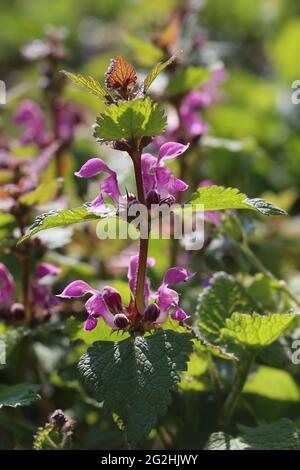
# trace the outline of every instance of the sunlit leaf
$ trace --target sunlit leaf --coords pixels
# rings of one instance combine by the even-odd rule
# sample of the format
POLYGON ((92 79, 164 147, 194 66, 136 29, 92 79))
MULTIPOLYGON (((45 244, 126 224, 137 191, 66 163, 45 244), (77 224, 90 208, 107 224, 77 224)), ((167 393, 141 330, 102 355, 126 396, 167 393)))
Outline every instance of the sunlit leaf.
POLYGON ((128 140, 143 136, 154 136, 163 132, 166 126, 166 117, 163 109, 153 102, 148 98, 131 101, 120 101, 116 104, 111 105, 97 118, 94 136, 102 141, 109 141, 125 139, 128 140))
POLYGON ((221 186, 207 186, 199 189, 192 196, 189 202, 194 206, 202 204, 205 211, 232 209, 248 209, 257 211, 265 215, 286 215, 285 211, 262 199, 257 198, 253 199, 249 199, 246 195, 242 193, 236 188, 225 188, 221 186))
POLYGON ((57 227, 64 227, 73 224, 87 221, 92 220, 99 220, 103 218, 115 215, 115 211, 109 208, 101 214, 96 214, 89 210, 87 206, 83 206, 75 209, 71 209, 53 210, 40 215, 36 218, 34 222, 29 228, 26 234, 19 240, 18 244, 22 243, 29 238, 40 231, 49 229, 57 227))
POLYGON ((85 76, 78 74, 73 73, 63 70, 62 72, 71 80, 75 83, 94 95, 101 100, 109 103, 112 102, 112 99, 108 92, 103 85, 91 76, 85 76))

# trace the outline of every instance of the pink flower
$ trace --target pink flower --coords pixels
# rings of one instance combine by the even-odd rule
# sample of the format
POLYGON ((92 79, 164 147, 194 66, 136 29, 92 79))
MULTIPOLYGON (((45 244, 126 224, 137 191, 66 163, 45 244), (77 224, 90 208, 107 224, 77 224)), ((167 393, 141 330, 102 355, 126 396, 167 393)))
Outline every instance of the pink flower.
POLYGON ((14 116, 14 121, 15 123, 23 126, 23 133, 20 140, 23 145, 27 145, 35 142, 38 146, 42 147, 48 142, 48 138, 45 127, 44 115, 42 110, 38 104, 30 100, 26 100, 21 103, 17 109, 14 116))
MULTIPOLYGON (((101 317, 107 325, 114 330, 126 330, 130 328, 139 314, 136 309, 134 303, 136 285, 138 261, 138 256, 133 256, 130 260, 128 272, 128 281, 133 300, 126 306, 119 292, 112 287, 108 286, 104 287, 101 291, 96 290, 84 281, 78 280, 71 282, 58 297, 63 298, 78 298, 87 295, 91 295, 85 304, 88 316, 83 328, 87 331, 93 330, 97 325, 101 317)), ((165 273, 163 281, 157 292, 152 293, 150 290, 150 280, 146 278, 144 290, 144 298, 145 310, 143 313, 143 321, 146 329, 160 327, 168 320, 169 313, 174 320, 183 321, 189 317, 179 306, 179 296, 177 292, 169 288, 169 284, 174 285, 189 280, 193 275, 184 268, 176 267, 170 269, 165 273), (156 302, 149 302, 154 299, 156 302)), ((147 266, 150 267, 154 265, 154 259, 148 257, 147 266)))
MULTIPOLYGON (((168 202, 168 198, 171 198, 171 203, 174 202, 174 197, 178 191, 183 191, 187 189, 188 185, 180 179, 176 178, 170 169, 165 166, 165 162, 169 160, 174 159, 183 154, 189 146, 174 142, 169 142, 162 145, 159 150, 158 158, 148 153, 142 155, 142 171, 146 200, 148 195, 152 190, 157 191, 158 195, 157 203, 168 202)), ((75 175, 82 178, 90 178, 102 173, 109 175, 100 181, 100 193, 93 202, 91 206, 93 210, 99 209, 104 203, 104 195, 108 195, 118 208, 120 204, 129 202, 127 197, 121 195, 116 173, 102 160, 98 158, 92 158, 85 163, 75 175)))

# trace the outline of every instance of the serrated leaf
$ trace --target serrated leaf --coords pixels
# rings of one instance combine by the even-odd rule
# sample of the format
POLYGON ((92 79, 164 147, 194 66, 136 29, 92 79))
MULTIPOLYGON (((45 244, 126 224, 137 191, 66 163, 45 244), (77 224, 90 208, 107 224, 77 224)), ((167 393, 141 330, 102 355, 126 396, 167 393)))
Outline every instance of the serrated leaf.
POLYGON ((53 199, 58 189, 62 183, 56 180, 51 181, 42 183, 34 190, 24 195, 19 198, 19 202, 24 205, 28 206, 32 206, 38 204, 45 204, 53 199))
POLYGON ((254 428, 242 426, 239 427, 241 435, 235 438, 222 432, 214 433, 211 435, 207 444, 204 450, 300 450, 300 434, 293 422, 286 418, 283 418, 274 423, 254 428))
POLYGON ((268 202, 261 199, 249 199, 246 195, 241 193, 237 188, 225 188, 221 186, 211 186, 209 187, 204 187, 199 189, 193 194, 189 203, 195 206, 198 204, 202 204, 205 211, 232 209, 246 209, 255 210, 265 215, 286 215, 285 211, 275 206, 268 202))
POLYGON ((167 123, 164 111, 157 104, 153 102, 148 98, 131 101, 120 101, 116 104, 111 105, 97 118, 94 135, 102 141, 107 141, 120 140, 124 139, 129 140, 139 137, 146 136, 154 136, 163 132, 167 123))
POLYGON ((178 56, 178 53, 172 56, 167 60, 166 61, 157 63, 147 75, 142 85, 143 91, 145 94, 149 88, 158 75, 168 66, 175 61, 178 56))
POLYGON ((220 340, 220 329, 225 326, 226 319, 232 315, 235 311, 250 312, 254 310, 254 304, 243 286, 231 276, 223 272, 219 272, 212 277, 209 287, 205 288, 199 296, 197 307, 197 314, 199 321, 198 325, 202 335, 210 341, 217 342, 220 340))
POLYGON ((112 59, 110 65, 106 74, 106 81, 105 79, 106 87, 110 90, 125 90, 132 88, 136 85, 137 80, 137 76, 136 71, 132 65, 126 62, 122 56, 118 56, 116 59, 112 59))
POLYGON ((0 408, 5 407, 14 407, 25 406, 29 405, 40 398, 38 394, 40 387, 39 385, 30 384, 26 383, 22 383, 17 385, 0 385, 0 408))
POLYGON ((199 88, 204 83, 209 79, 210 74, 208 69, 203 68, 190 66, 172 76, 168 88, 168 93, 171 95, 180 95, 185 93, 191 90, 199 88))
POLYGON ((35 435, 34 438, 33 445, 33 449, 36 450, 53 450, 53 448, 51 445, 49 449, 49 445, 48 441, 50 437, 51 440, 51 434, 55 429, 55 423, 53 422, 51 423, 47 423, 45 427, 39 429, 35 435))
POLYGON ((94 94, 99 99, 108 103, 112 103, 112 98, 109 93, 103 85, 91 76, 85 76, 78 74, 73 73, 63 70, 62 72, 71 80, 76 84, 80 86, 90 93, 94 94))
POLYGON ((281 334, 285 331, 292 321, 296 318, 296 314, 280 314, 260 315, 255 313, 251 314, 234 313, 230 318, 226 319, 226 327, 220 330, 223 337, 231 338, 247 347, 256 348, 261 348, 267 346, 277 340, 281 334))
POLYGON ((185 370, 189 355, 192 351, 191 335, 187 333, 177 333, 170 330, 166 331, 162 330, 150 336, 130 338, 118 343, 104 341, 95 343, 81 359, 79 364, 79 368, 87 383, 94 392, 98 401, 104 402, 104 406, 109 412, 117 414, 123 421, 128 443, 132 447, 155 426, 158 415, 165 413, 171 401, 171 391, 175 389, 180 379, 179 372, 185 370))
POLYGON ((20 244, 31 237, 35 234, 41 231, 57 227, 64 227, 73 224, 86 221, 93 220, 99 220, 103 218, 115 215, 115 211, 110 208, 105 208, 102 214, 96 214, 91 211, 89 211, 87 206, 83 206, 75 209, 71 209, 53 210, 40 215, 36 218, 34 222, 29 228, 26 234, 19 240, 18 244, 20 244))

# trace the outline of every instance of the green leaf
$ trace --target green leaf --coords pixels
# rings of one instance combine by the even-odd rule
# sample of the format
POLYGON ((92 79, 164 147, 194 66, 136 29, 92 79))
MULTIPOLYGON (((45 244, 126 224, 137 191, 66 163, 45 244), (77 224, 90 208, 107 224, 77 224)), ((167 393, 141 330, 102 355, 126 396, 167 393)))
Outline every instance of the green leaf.
POLYGON ((115 211, 108 207, 106 207, 101 214, 97 214, 92 212, 88 210, 88 206, 86 205, 81 207, 73 209, 53 210, 40 215, 36 218, 34 222, 29 228, 26 234, 19 240, 18 244, 22 243, 31 237, 35 234, 41 231, 57 227, 62 227, 81 222, 100 219, 111 216, 115 215, 115 211))
POLYGON ((209 79, 210 74, 208 70, 204 68, 190 66, 172 76, 168 88, 168 93, 171 95, 180 95, 185 93, 193 89, 197 89, 205 82, 209 79))
POLYGON ((104 85, 103 85, 91 76, 84 76, 80 74, 76 74, 63 70, 62 72, 71 80, 76 84, 80 86, 90 93, 94 94, 99 99, 108 103, 112 103, 112 99, 104 85))
POLYGON ((250 312, 254 310, 254 305, 243 286, 231 276, 223 272, 219 272, 212 277, 209 287, 205 288, 199 296, 197 307, 197 314, 200 321, 198 325, 202 335, 210 341, 217 342, 220 340, 220 329, 225 326, 226 319, 230 317, 235 311, 250 312))
POLYGON ((189 355, 192 351, 191 335, 187 333, 177 333, 171 330, 167 331, 162 330, 150 336, 130 338, 118 343, 104 341, 96 342, 80 360, 79 368, 87 383, 93 390, 98 401, 104 402, 104 406, 109 412, 117 414, 123 422, 128 443, 133 446, 155 426, 158 415, 165 413, 171 401, 171 391, 175 389, 180 379, 179 372, 185 370, 189 355))
POLYGON ((178 54, 178 53, 172 56, 167 60, 166 61, 157 63, 153 68, 148 74, 145 79, 143 83, 143 92, 146 93, 149 88, 158 75, 177 58, 178 54))
POLYGON ((211 435, 207 444, 204 450, 300 450, 300 434, 293 422, 286 418, 283 418, 274 423, 254 428, 242 426, 239 427, 241 435, 235 438, 222 432, 214 433, 211 435))
POLYGON ((232 209, 248 209, 257 211, 265 215, 286 215, 285 211, 262 199, 250 199, 244 194, 240 193, 238 189, 234 188, 225 188, 221 186, 211 186, 209 187, 204 187, 197 190, 193 195, 189 203, 195 206, 198 204, 203 204, 205 211, 232 209))
POLYGON ((45 204, 52 200, 56 194, 57 190, 61 186, 61 182, 57 180, 53 180, 51 181, 45 182, 41 184, 34 190, 20 197, 19 202, 24 205, 28 206, 32 206, 38 204, 45 204))
POLYGON ((39 399, 38 391, 40 387, 39 385, 25 383, 20 384, 11 386, 9 385, 0 385, 0 408, 5 407, 11 407, 26 406, 39 399))
POLYGON ((120 140, 124 139, 129 140, 139 137, 146 136, 154 136, 163 132, 167 123, 164 111, 157 104, 153 102, 148 98, 131 101, 120 101, 116 104, 111 105, 97 118, 97 122, 94 133, 95 137, 103 141, 107 141, 120 140))
MULTIPOLYGON (((253 395, 257 402, 257 397, 262 397, 270 400, 273 405, 277 402, 284 404, 285 403, 298 403, 300 399, 300 391, 297 383, 290 373, 286 371, 272 367, 260 366, 248 379, 243 389, 243 394, 248 396, 253 395)), ((257 407, 255 407, 255 408, 257 412, 257 407)), ((260 413, 258 415, 262 417, 260 413)), ((265 401, 264 406, 266 407, 265 401)))
POLYGON ((131 34, 126 34, 126 40, 131 48, 138 62, 142 65, 147 66, 151 66, 162 59, 163 52, 151 42, 142 39, 138 37, 131 34))
POLYGON ((267 346, 277 340, 280 335, 285 331, 292 321, 296 318, 296 314, 279 314, 261 315, 254 313, 252 315, 239 313, 234 313, 230 318, 226 319, 226 328, 221 329, 221 333, 224 337, 231 338, 247 347, 256 348, 261 348, 267 346))

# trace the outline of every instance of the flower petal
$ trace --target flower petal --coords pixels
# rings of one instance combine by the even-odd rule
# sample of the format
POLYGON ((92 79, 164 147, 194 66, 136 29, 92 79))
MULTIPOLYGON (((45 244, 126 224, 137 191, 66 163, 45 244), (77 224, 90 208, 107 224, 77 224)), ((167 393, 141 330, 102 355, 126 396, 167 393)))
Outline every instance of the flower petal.
POLYGON ((113 172, 104 161, 98 158, 93 158, 91 159, 90 159, 82 166, 78 172, 75 172, 75 175, 82 178, 87 178, 95 176, 103 172, 107 173, 112 174, 113 172))
MULTIPOLYGON (((130 258, 128 273, 129 286, 132 293, 135 294, 136 282, 138 263, 138 255, 135 255, 130 258)), ((153 258, 148 257, 147 262, 147 267, 153 267, 155 263, 155 259, 153 258)), ((149 280, 146 280, 145 285, 145 297, 148 298, 149 296, 149 280)))
POLYGON ((89 315, 87 319, 84 324, 84 330, 86 331, 90 331, 94 329, 97 325, 98 321, 97 318, 93 317, 93 315, 89 315))
POLYGON ((75 298, 84 296, 85 294, 90 293, 94 294, 96 291, 90 285, 85 282, 81 280, 77 280, 72 282, 64 289, 62 293, 58 295, 58 297, 63 298, 71 298, 75 297, 75 298))
POLYGON ((13 277, 4 264, 0 263, 0 304, 9 305, 13 302, 15 293, 15 283, 13 277))
POLYGON ((195 275, 195 273, 190 272, 185 269, 186 268, 180 267, 174 267, 169 269, 168 269, 164 276, 163 280, 164 284, 170 284, 174 285, 179 283, 181 282, 185 282, 187 281, 195 275))
POLYGON ((178 305, 179 301, 179 297, 178 293, 174 290, 169 288, 166 284, 163 284, 159 287, 158 292, 158 302, 160 307, 162 311, 167 311, 170 307, 178 305))
POLYGON ((48 263, 39 263, 41 264, 37 265, 34 273, 34 277, 38 279, 40 279, 46 276, 57 276, 60 272, 61 271, 59 268, 52 264, 48 263))
POLYGON ((170 142, 163 144, 160 148, 158 158, 156 163, 157 165, 161 162, 165 160, 173 159, 184 153, 188 148, 189 144, 186 145, 174 142, 170 142))
POLYGON ((172 319, 176 320, 177 321, 183 321, 189 318, 189 317, 184 310, 183 310, 178 306, 176 306, 173 311, 171 315, 172 319))
POLYGON ((109 311, 107 306, 102 295, 98 292, 94 292, 96 293, 85 303, 85 307, 89 315, 94 315, 92 316, 96 318, 98 317, 102 317, 108 326, 109 326, 114 329, 116 329, 116 327, 114 321, 114 315, 109 311))

